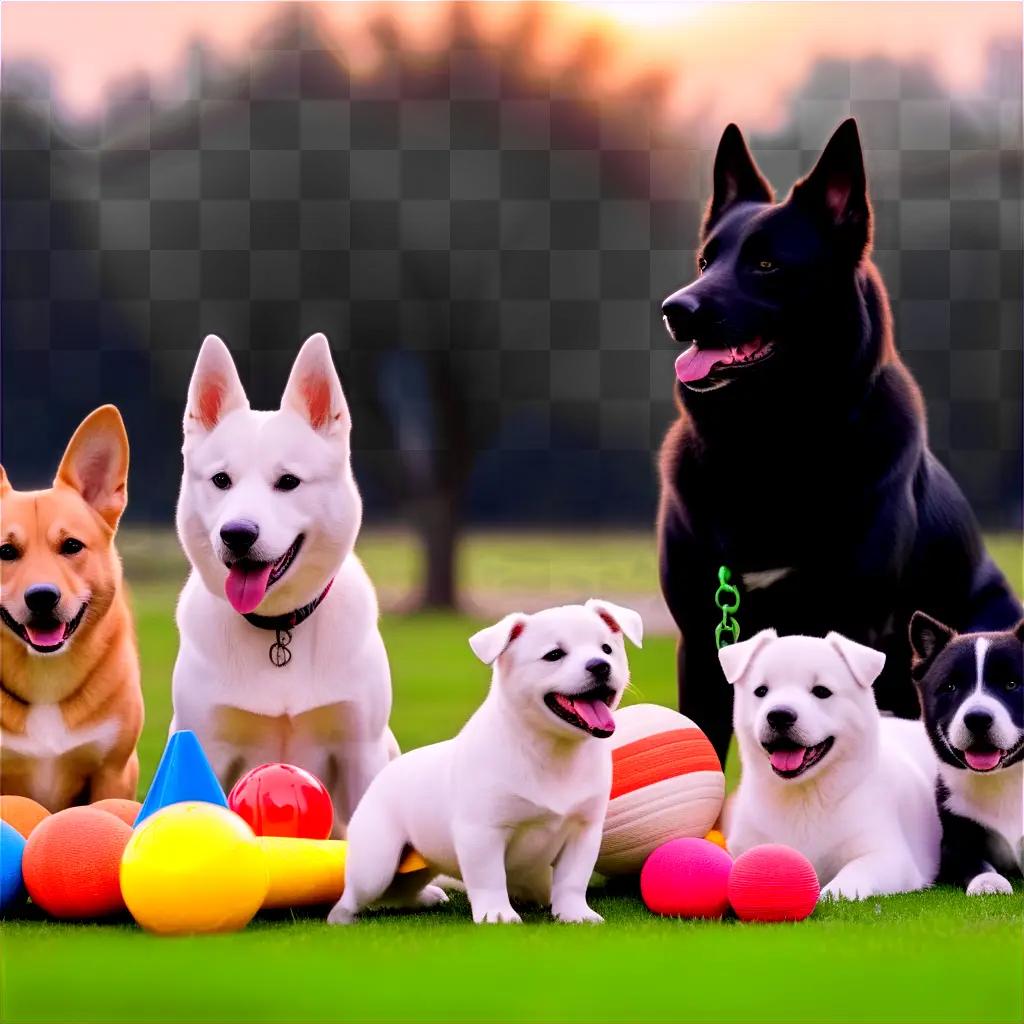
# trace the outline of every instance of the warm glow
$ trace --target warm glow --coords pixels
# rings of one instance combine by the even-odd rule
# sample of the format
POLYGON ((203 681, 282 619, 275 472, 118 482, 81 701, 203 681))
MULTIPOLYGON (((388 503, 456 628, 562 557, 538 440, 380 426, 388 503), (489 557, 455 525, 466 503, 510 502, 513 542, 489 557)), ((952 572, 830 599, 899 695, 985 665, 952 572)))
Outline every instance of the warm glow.
MULTIPOLYGON (((611 89, 632 78, 654 71, 670 73, 675 82, 673 113, 681 120, 698 119, 714 137, 725 120, 735 119, 750 129, 771 130, 786 115, 786 100, 820 58, 857 59, 871 56, 930 63, 954 93, 969 93, 981 83, 988 45, 996 38, 1020 39, 1022 10, 1019 4, 974 2, 804 3, 717 3, 604 0, 581 2, 551 2, 542 12, 546 23, 523 58, 544 74, 569 62, 584 37, 604 39, 607 51, 600 68, 603 87, 611 89)), ((251 39, 274 14, 276 3, 203 0, 196 2, 44 2, 40 0, 2 0, 2 55, 5 60, 35 59, 50 66, 62 104, 75 116, 95 115, 112 84, 143 72, 153 80, 154 90, 173 99, 188 43, 199 37, 225 60, 244 63, 251 39)), ((387 16, 410 52, 431 52, 444 47, 445 4, 421 3, 392 4, 324 2, 316 4, 344 59, 357 72, 371 68, 379 57, 369 25, 373 17, 387 16)), ((472 8, 486 37, 498 43, 522 14, 518 3, 478 3, 472 8)))

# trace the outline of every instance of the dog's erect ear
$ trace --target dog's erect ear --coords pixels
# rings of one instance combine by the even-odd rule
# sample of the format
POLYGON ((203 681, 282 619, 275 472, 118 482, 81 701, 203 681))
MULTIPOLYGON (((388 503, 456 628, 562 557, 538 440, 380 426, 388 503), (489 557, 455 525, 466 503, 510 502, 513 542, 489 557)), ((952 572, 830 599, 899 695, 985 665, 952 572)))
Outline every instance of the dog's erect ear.
POLYGON ((105 405, 93 411, 77 428, 66 449, 53 484, 71 487, 94 509, 111 529, 115 529, 127 503, 127 478, 129 463, 129 443, 120 412, 112 405, 105 405))
POLYGON ((793 187, 793 198, 823 213, 827 222, 840 231, 859 258, 870 239, 871 216, 862 148, 856 121, 850 117, 839 126, 826 146, 813 170, 793 187))
POLYGON ((241 408, 248 408, 248 400, 228 348, 218 336, 210 334, 203 341, 190 382, 184 424, 185 435, 198 431, 206 432, 211 430, 229 413, 241 408))
POLYGON ((298 353, 282 397, 281 406, 297 412, 309 422, 313 429, 326 436, 346 435, 350 426, 350 414, 339 377, 335 368, 327 338, 320 332, 308 338, 298 353))
POLYGON ((917 610, 911 618, 909 626, 909 637, 912 650, 914 669, 919 669, 932 660, 957 634, 954 630, 923 612, 917 610))
POLYGON ((507 615, 494 625, 484 628, 469 638, 469 644, 475 655, 485 664, 491 665, 525 629, 527 618, 526 613, 516 612, 507 615))
POLYGON ((0 464, 0 495, 6 494, 11 488, 11 486, 4 467, 0 464))
POLYGON ((636 611, 605 600, 592 598, 585 602, 585 607, 594 611, 606 624, 613 633, 621 633, 639 648, 642 647, 643 633, 643 623, 641 615, 636 611))
POLYGON ((886 660, 885 654, 874 649, 858 643, 836 632, 829 632, 825 638, 838 653, 846 665, 854 679, 861 687, 870 688, 881 673, 886 660))
POLYGON ((730 123, 723 132, 715 158, 713 177, 713 193, 703 226, 703 234, 707 234, 722 215, 735 204, 741 202, 770 203, 774 197, 772 189, 757 167, 740 130, 735 124, 730 123))
POLYGON ((776 630, 770 628, 761 631, 750 639, 729 645, 718 651, 718 656, 727 682, 735 686, 741 682, 750 668, 757 653, 768 643, 778 638, 776 630))

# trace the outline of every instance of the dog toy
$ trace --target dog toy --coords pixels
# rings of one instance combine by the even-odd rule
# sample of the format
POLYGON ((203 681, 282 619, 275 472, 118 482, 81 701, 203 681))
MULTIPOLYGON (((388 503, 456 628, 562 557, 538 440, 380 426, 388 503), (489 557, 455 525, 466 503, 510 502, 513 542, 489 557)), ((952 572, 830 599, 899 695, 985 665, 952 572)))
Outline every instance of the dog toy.
POLYGON ((228 795, 228 806, 248 823, 257 836, 286 837, 325 840, 330 836, 334 818, 334 811, 329 793, 319 779, 303 769, 289 764, 271 763, 254 768, 240 778, 228 795))
POLYGON ((112 814, 130 826, 134 826, 142 805, 138 802, 133 800, 117 798, 107 798, 88 805, 96 809, 112 814))
POLYGON ((721 847, 701 838, 680 838, 661 845, 647 858, 640 875, 641 895, 648 909, 660 915, 700 918, 721 918, 728 908, 728 883, 733 861, 721 847))
MULTIPOLYGON (((316 840, 286 837, 261 836, 258 841, 266 856, 269 875, 269 888, 262 906, 266 909, 335 903, 341 896, 344 886, 347 841, 342 840, 316 840)), ((397 869, 397 874, 409 874, 428 869, 427 863, 416 851, 410 850, 402 859, 397 869)))
POLYGON ((27 841, 14 826, 5 821, 0 820, 0 913, 4 913, 9 908, 16 904, 24 894, 24 886, 22 869, 24 849, 27 841))
POLYGON ((704 837, 704 839, 727 851, 728 849, 726 838, 722 832, 716 829, 711 829, 704 837))
POLYGON ((23 863, 25 885, 34 903, 51 916, 64 919, 76 919, 101 917, 123 911, 125 906, 119 884, 119 868, 122 854, 132 835, 131 828, 114 815, 86 806, 68 808, 47 818, 34 829, 26 842, 23 863))
POLYGON ((728 884, 728 895, 731 906, 741 920, 767 922, 803 920, 812 913, 818 900, 820 889, 816 873, 810 861, 797 851, 784 845, 766 844, 749 849, 735 860, 728 884))
POLYGON ((180 730, 171 735, 159 762, 153 781, 135 821, 136 828, 156 811, 175 803, 201 801, 227 808, 227 800, 223 790, 212 769, 195 733, 190 730, 180 730))
POLYGON ((26 840, 33 829, 42 821, 50 816, 50 812, 40 804, 30 798, 14 795, 0 796, 0 818, 16 829, 26 840))
POLYGON ((656 848, 672 839, 705 836, 719 817, 725 794, 725 778, 712 744, 692 720, 668 708, 651 704, 637 704, 615 711, 616 731, 607 741, 612 747, 613 770, 611 791, 596 870, 606 876, 636 873, 656 848))
POLYGON ((177 804, 161 809, 136 828, 121 860, 120 883, 126 905, 138 923, 149 931, 163 935, 231 931, 244 927, 264 902, 269 886, 268 862, 250 827, 236 813, 214 804, 196 801, 177 804))

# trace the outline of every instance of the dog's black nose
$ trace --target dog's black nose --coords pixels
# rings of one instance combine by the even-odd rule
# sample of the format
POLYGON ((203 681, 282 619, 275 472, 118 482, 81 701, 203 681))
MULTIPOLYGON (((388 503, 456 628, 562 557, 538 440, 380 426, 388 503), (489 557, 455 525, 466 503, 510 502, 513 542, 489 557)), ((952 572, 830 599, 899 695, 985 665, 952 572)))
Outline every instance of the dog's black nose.
POLYGON ((586 670, 590 673, 597 682, 604 683, 609 679, 611 670, 610 663, 602 659, 595 658, 588 661, 585 666, 586 670))
POLYGON ((40 615, 53 612, 61 598, 61 591, 53 584, 44 583, 30 586, 24 591, 24 601, 29 610, 34 614, 40 615))
POLYGON ((674 339, 681 342, 689 341, 696 335, 700 317, 701 304, 699 298, 684 289, 668 297, 662 304, 662 314, 669 331, 674 339))
POLYGON ((993 722, 993 717, 989 712, 981 710, 968 711, 964 716, 964 723, 967 729, 975 736, 983 736, 987 734, 993 722))
POLYGON ((259 535, 259 528, 257 524, 249 520, 240 519, 229 521, 220 529, 221 539, 230 552, 238 556, 243 556, 249 552, 259 535))
POLYGON ((791 709, 783 707, 784 708, 776 708, 768 712, 766 717, 769 724, 776 730, 780 731, 790 728, 797 720, 797 713, 791 709))

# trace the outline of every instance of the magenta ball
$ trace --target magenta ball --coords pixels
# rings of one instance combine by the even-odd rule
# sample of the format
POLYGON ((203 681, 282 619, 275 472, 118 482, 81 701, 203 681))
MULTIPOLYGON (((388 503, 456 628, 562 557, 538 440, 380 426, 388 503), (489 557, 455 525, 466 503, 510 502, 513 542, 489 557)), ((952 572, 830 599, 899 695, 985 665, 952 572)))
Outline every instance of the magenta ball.
POLYGON ((773 922, 802 920, 812 913, 818 900, 820 887, 813 865, 798 851, 784 845, 766 844, 751 848, 739 856, 734 863, 728 886, 729 902, 739 918, 745 921, 773 922))
POLYGON ((644 864, 640 877, 641 894, 646 905, 652 912, 662 915, 701 918, 721 918, 728 906, 728 881, 733 862, 728 853, 716 844, 701 838, 681 838, 667 842, 653 851, 644 864))

